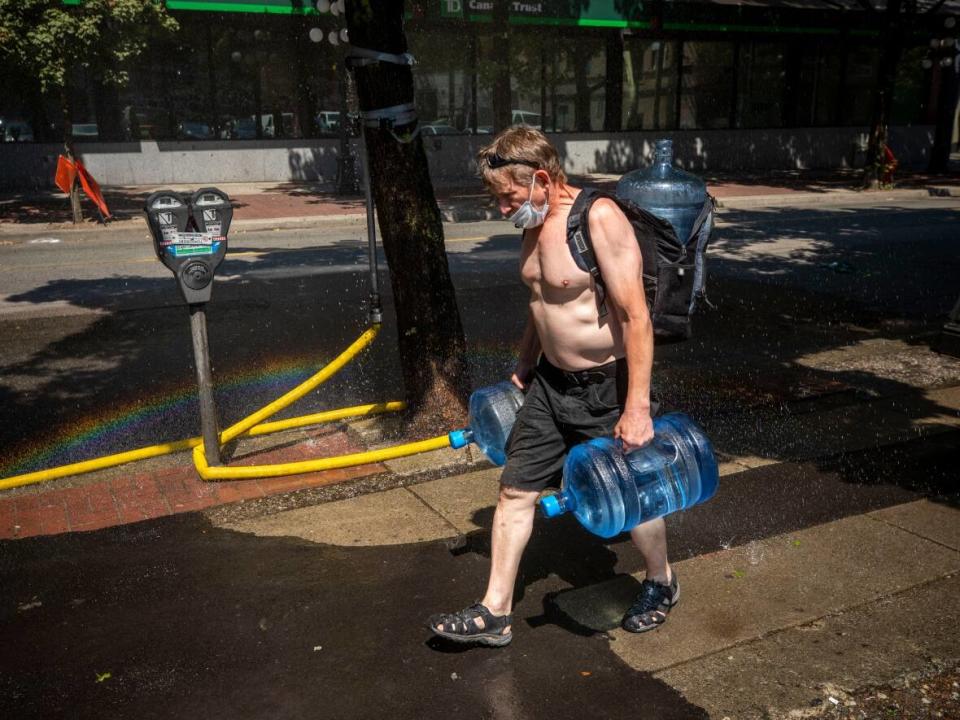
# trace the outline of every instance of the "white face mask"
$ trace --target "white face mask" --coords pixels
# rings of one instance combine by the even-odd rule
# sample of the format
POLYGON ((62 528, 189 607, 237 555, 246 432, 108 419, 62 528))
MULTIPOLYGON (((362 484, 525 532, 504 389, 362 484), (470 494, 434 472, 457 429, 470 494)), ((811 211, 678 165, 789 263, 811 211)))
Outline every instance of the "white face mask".
POLYGON ((521 205, 516 212, 507 219, 514 224, 517 229, 532 229, 538 227, 544 223, 549 208, 549 204, 546 200, 540 209, 534 208, 532 204, 532 192, 536 182, 536 174, 532 179, 530 191, 530 198, 521 205))

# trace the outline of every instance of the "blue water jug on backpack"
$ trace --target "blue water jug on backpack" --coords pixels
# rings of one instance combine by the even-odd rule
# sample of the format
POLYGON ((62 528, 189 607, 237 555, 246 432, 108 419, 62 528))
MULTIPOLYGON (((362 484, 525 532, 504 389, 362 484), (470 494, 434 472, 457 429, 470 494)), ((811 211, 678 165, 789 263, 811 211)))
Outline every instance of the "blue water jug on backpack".
POLYGON ((706 297, 705 251, 713 230, 714 202, 701 179, 672 166, 672 140, 659 140, 656 145, 655 162, 650 168, 631 172, 620 178, 615 195, 592 188, 584 188, 575 200, 568 219, 567 241, 574 258, 580 268, 591 273, 595 281, 601 317, 607 313, 602 279, 589 235, 588 211, 597 198, 606 198, 616 202, 633 226, 642 254, 644 287, 656 337, 661 340, 682 340, 691 336, 691 317, 706 297))

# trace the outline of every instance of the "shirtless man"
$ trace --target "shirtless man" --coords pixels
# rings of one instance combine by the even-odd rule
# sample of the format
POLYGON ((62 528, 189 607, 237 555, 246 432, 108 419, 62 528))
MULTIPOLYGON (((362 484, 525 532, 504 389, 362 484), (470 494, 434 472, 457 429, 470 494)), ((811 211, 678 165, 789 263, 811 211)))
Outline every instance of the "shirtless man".
MULTIPOLYGON (((482 602, 456 613, 432 616, 428 622, 433 633, 452 640, 502 646, 512 641, 512 598, 521 556, 531 535, 536 503, 542 489, 559 484, 567 450, 588 438, 613 435, 628 452, 653 439, 650 392, 654 336, 642 286, 642 258, 631 224, 613 201, 600 198, 590 207, 589 229, 598 265, 605 282, 609 312, 601 319, 592 276, 578 267, 567 244, 566 225, 571 206, 580 190, 567 184, 557 152, 541 132, 521 125, 501 132, 477 157, 482 179, 498 200, 500 212, 523 230, 520 270, 523 282, 530 288, 528 318, 512 382, 525 392, 525 399, 510 437, 492 531, 490 576, 482 602)), ((635 527, 630 536, 645 561, 646 575, 639 597, 623 618, 623 628, 635 633, 658 628, 679 598, 679 586, 668 562, 664 519, 659 518, 635 527)))

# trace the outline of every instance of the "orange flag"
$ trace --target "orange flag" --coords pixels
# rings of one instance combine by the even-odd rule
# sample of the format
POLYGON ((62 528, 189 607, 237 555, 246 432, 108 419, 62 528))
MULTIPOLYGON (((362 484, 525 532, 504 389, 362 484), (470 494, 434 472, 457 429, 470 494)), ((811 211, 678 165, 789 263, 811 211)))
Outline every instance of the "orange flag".
POLYGON ((105 220, 111 217, 110 213, 99 186, 95 180, 90 174, 79 160, 75 161, 76 169, 82 187, 84 191, 98 207, 104 219, 105 220))
POLYGON ((59 155, 55 177, 55 183, 65 194, 69 194, 77 174, 75 166, 69 159, 62 155, 59 155))

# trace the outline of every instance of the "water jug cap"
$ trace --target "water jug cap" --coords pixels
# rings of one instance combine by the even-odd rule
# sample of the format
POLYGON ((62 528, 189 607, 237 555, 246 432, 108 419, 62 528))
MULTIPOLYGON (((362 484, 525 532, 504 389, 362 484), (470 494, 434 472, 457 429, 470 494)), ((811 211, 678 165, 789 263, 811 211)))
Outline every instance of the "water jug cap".
POLYGON ((472 440, 472 433, 469 429, 453 430, 448 434, 448 438, 450 445, 453 449, 460 449, 469 444, 472 440))
POLYGON ((654 149, 655 161, 658 163, 666 162, 668 163, 672 162, 673 153, 672 140, 670 139, 660 139, 655 142, 655 151, 654 149))
POLYGON ((556 517, 562 514, 565 510, 557 494, 553 494, 549 495, 546 495, 540 499, 540 505, 543 515, 548 518, 556 517))

